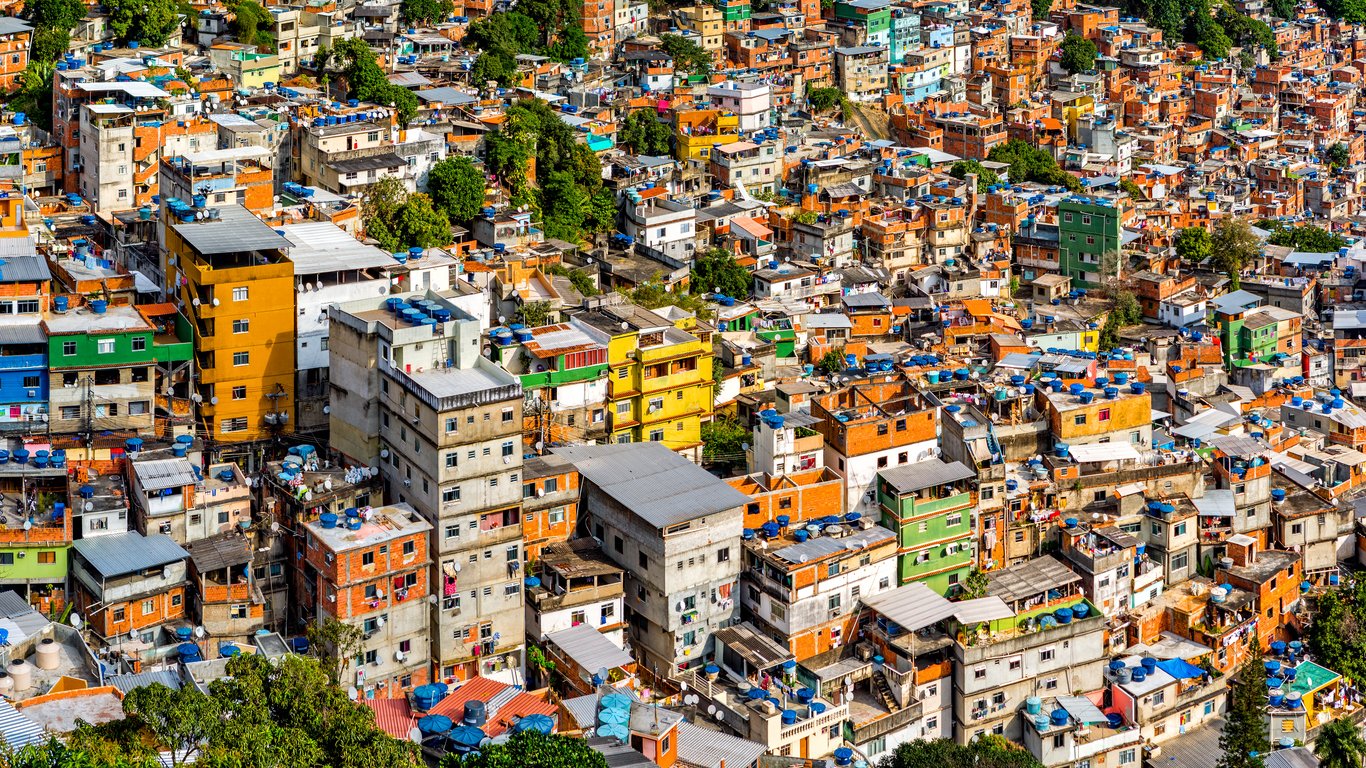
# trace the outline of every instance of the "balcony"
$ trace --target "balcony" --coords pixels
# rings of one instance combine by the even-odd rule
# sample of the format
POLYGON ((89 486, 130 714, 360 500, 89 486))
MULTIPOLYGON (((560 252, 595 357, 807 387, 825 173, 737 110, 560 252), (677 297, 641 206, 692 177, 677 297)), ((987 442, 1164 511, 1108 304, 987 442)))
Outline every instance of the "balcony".
POLYGON ((44 369, 48 367, 46 354, 39 353, 37 354, 28 354, 14 355, 0 354, 0 370, 44 369))

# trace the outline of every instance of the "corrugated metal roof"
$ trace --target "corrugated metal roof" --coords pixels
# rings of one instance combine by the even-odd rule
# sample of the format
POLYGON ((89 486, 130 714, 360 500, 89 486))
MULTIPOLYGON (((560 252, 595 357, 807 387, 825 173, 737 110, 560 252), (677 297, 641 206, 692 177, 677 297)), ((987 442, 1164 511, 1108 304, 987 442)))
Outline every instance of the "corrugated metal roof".
POLYGON ((202 574, 212 571, 244 565, 251 561, 252 553, 248 540, 238 532, 230 532, 190 542, 186 546, 197 571, 202 574))
POLYGON ((1071 446, 1070 450, 1074 459, 1079 462, 1094 462, 1132 460, 1139 460, 1141 457, 1137 450, 1128 442, 1112 442, 1077 445, 1071 446))
POLYGON ((9 618, 26 613, 34 610, 21 595, 14 591, 10 590, 0 591, 0 617, 9 618))
POLYGON ((965 480, 975 476, 974 471, 957 461, 950 463, 934 458, 908 465, 882 470, 878 474, 899 493, 912 493, 919 490, 965 480))
POLYGON ((752 666, 751 673, 757 670, 766 670, 793 658, 793 654, 787 648, 761 633, 749 623, 717 629, 713 634, 714 641, 718 644, 723 644, 740 656, 752 666))
POLYGON ((842 537, 823 536, 774 550, 771 555, 795 564, 816 561, 837 553, 861 550, 879 542, 895 538, 895 533, 878 525, 867 530, 858 532, 842 537))
POLYGON ((46 741, 47 737, 42 727, 22 714, 6 701, 0 698, 0 741, 12 748, 17 750, 30 745, 39 745, 46 741))
POLYGON ((1270 448, 1259 440, 1246 435, 1226 435, 1215 438, 1209 444, 1230 456, 1241 458, 1249 458, 1266 455, 1270 448))
POLYGON ((1016 614, 998 597, 990 596, 962 601, 953 604, 954 608, 954 618, 963 624, 967 625, 998 620, 1012 617, 1016 614))
POLYGON ((180 561, 188 557, 188 552, 167 536, 160 534, 145 536, 135 531, 78 540, 73 545, 73 549, 100 575, 107 578, 128 574, 180 561))
POLYGON ((291 243, 241 205, 218 206, 220 218, 215 220, 176 224, 173 229, 202 255, 209 255, 264 250, 281 250, 290 247, 291 243))
POLYGON ((558 447, 553 452, 569 459, 582 475, 623 506, 656 528, 661 528, 705 516, 742 508, 750 502, 750 498, 660 443, 643 443, 558 447))
POLYGON ((181 689, 182 681, 177 673, 171 670, 157 670, 133 674, 126 674, 113 676, 107 679, 108 684, 112 685, 125 694, 136 688, 144 687, 159 683, 174 690, 181 689))
POLYGON ((866 605, 907 630, 916 631, 933 625, 954 615, 955 605, 922 583, 914 582, 890 591, 863 599, 866 605))
POLYGON ((548 641, 558 647, 581 668, 592 674, 604 667, 609 670, 629 664, 633 661, 631 654, 614 644, 590 624, 581 624, 546 635, 548 641))
POLYGON ((392 255, 374 246, 364 244, 332 222, 308 222, 299 224, 286 225, 281 228, 294 246, 288 254, 296 275, 306 275, 347 270, 398 266, 392 255))
POLYGON ((1038 595, 1049 590, 1081 581, 1081 577, 1070 570, 1053 556, 1049 555, 1022 563, 1003 570, 989 574, 988 594, 1000 597, 1008 603, 1014 602, 1038 595))
POLYGON ((44 344, 48 338, 41 325, 36 323, 25 325, 0 325, 0 344, 44 344))
POLYGON ((1041 355, 1027 353, 1013 352, 1005 355, 996 365, 997 368, 1008 368, 1024 370, 1032 370, 1040 361, 1041 355))
POLYGON ((168 459, 134 462, 133 467, 140 483, 145 490, 154 491, 182 487, 195 484, 197 479, 191 463, 185 458, 172 458, 168 459))
POLYGON ((1192 502, 1196 507, 1200 516, 1233 518, 1236 509, 1234 501, 1233 491, 1229 489, 1206 490, 1204 497, 1192 499, 1192 502))
POLYGON ((1059 696, 1055 698, 1059 705, 1068 712, 1071 717, 1083 725, 1102 723, 1107 723, 1107 716, 1091 700, 1084 696, 1059 696))
POLYGON ((686 721, 678 726, 678 759, 685 763, 706 768, 749 768, 757 764, 760 756, 768 751, 765 745, 701 727, 686 721))
POLYGON ((13 282, 30 282, 51 280, 51 272, 45 260, 32 255, 33 246, 30 240, 16 239, 21 243, 29 243, 26 247, 28 254, 16 254, 0 252, 0 283, 13 282))

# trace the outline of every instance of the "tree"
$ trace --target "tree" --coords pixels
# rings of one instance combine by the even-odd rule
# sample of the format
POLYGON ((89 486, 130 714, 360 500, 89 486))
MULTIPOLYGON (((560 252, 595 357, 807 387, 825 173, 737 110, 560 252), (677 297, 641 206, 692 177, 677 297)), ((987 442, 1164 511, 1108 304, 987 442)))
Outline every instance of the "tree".
POLYGON ((1060 45, 1061 61, 1062 67, 1070 73, 1087 72, 1094 69, 1097 52, 1097 48, 1094 42, 1073 32, 1069 31, 1060 45))
POLYGON ((159 748, 169 752, 172 767, 195 761, 204 743, 214 736, 221 727, 225 714, 218 703, 192 685, 173 690, 160 683, 132 689, 123 700, 124 712, 150 733, 159 748))
POLYGON ((910 741, 900 745, 890 754, 883 757, 878 768, 1043 768, 1042 764, 1021 746, 1006 740, 1003 736, 992 734, 974 740, 965 746, 948 739, 910 741))
POLYGON ((977 599, 985 596, 989 585, 989 578, 985 572, 977 568, 973 568, 963 582, 961 596, 965 599, 977 599))
POLYGON ((394 107, 399 122, 405 126, 416 116, 418 105, 417 97, 410 90, 389 83, 384 71, 380 68, 373 52, 363 39, 351 38, 338 42, 334 49, 334 55, 342 67, 352 97, 362 101, 394 107))
POLYGON ((66 30, 72 29, 85 17, 87 8, 83 0, 25 0, 22 17, 33 23, 35 28, 48 28, 66 30))
POLYGON ((607 763, 603 755, 589 747, 584 739, 555 734, 547 736, 534 731, 527 731, 515 735, 506 743, 497 743, 481 748, 477 754, 464 757, 449 753, 442 757, 439 768, 607 768, 607 763))
POLYGON ((829 375, 833 375, 839 373, 844 370, 846 364, 846 360, 843 348, 839 347, 826 352, 816 364, 816 368, 821 372, 829 375))
POLYGON ((1034 147, 1019 139, 1011 139, 1005 143, 993 147, 988 156, 991 161, 1005 163, 1010 166, 1009 177, 1013 182, 1031 181, 1043 184, 1061 186, 1073 191, 1080 191, 1083 187, 1078 179, 1058 166, 1055 158, 1046 151, 1034 147))
POLYGON ((1337 142, 1328 148, 1324 154, 1331 167, 1342 168, 1350 165, 1350 149, 1344 142, 1337 142))
POLYGON ((1211 237, 1209 231, 1203 227, 1193 226, 1182 229, 1176 236, 1174 245, 1178 257, 1186 261, 1199 264, 1211 255, 1211 237))
POLYGON ((27 67, 20 77, 19 90, 10 98, 9 107, 16 112, 24 112, 27 118, 45 131, 52 131, 53 101, 52 97, 55 68, 53 61, 31 58, 27 67))
POLYGON ((1366 22, 1366 1, 1360 0, 1320 0, 1316 5, 1333 18, 1355 24, 1366 22))
POLYGON ((1208 0, 1196 0, 1188 21, 1185 39, 1199 47, 1206 59, 1222 59, 1227 58, 1233 43, 1222 27, 1211 15, 1208 0))
POLYGON ((557 276, 565 277, 579 293, 586 297, 598 295, 599 291, 591 276, 579 270, 574 270, 557 263, 550 265, 547 269, 548 273, 557 276))
POLYGON ((844 92, 834 87, 808 88, 806 95, 807 101, 813 112, 820 113, 829 112, 842 106, 846 98, 844 92))
POLYGON ((274 23, 274 17, 255 0, 238 0, 228 5, 229 10, 235 15, 232 24, 233 34, 239 42, 250 45, 256 45, 266 48, 273 48, 274 40, 270 31, 274 23))
POLYGON ((338 685, 346 668, 352 661, 364 643, 364 633, 359 627, 341 622, 329 617, 321 622, 315 621, 306 626, 305 635, 309 642, 310 652, 324 664, 324 668, 332 685, 338 685))
POLYGON ((1261 253, 1261 242, 1246 220, 1231 218, 1221 220, 1217 225, 1211 239, 1212 252, 1215 265, 1229 276, 1235 290, 1240 283, 1240 274, 1245 265, 1256 259, 1261 253))
POLYGON ((1278 18, 1288 20, 1293 20, 1296 16, 1296 6, 1297 4, 1295 0, 1271 0, 1269 8, 1273 15, 1278 18))
POLYGON ((670 154, 670 141, 673 135, 668 126, 659 120, 653 110, 641 109, 629 113, 624 122, 619 138, 619 144, 638 155, 663 156, 670 154))
POLYGON ((1115 293, 1105 322, 1101 330, 1099 341, 1100 348, 1109 349, 1118 345, 1118 334, 1123 328, 1140 323, 1142 319, 1142 310, 1136 296, 1128 290, 1120 290, 1115 293))
POLYGON ((703 457, 707 462, 726 465, 743 463, 746 459, 746 446, 751 440, 751 429, 732 418, 716 418, 711 421, 703 424, 701 428, 701 436, 703 443, 703 457))
MULTIPOLYGON (((1263 756, 1269 751, 1268 734, 1264 717, 1266 696, 1261 673, 1261 654, 1254 652, 1253 657, 1244 663, 1232 680, 1230 701, 1219 743, 1221 755, 1216 768, 1263 768, 1263 756)), ((1255 638, 1251 641, 1254 650, 1260 651, 1255 638)))
POLYGON ((1347 241, 1341 236, 1313 225, 1292 226, 1275 220, 1264 220, 1258 223, 1259 227, 1272 231, 1267 240, 1268 244, 1290 247, 1297 251, 1319 253, 1328 253, 1335 252, 1348 245, 1347 241))
POLYGON ((449 0, 403 0, 400 7, 402 16, 410 22, 425 24, 434 24, 441 21, 452 14, 454 10, 454 4, 449 0))
POLYGON ((515 56, 500 49, 482 52, 476 59, 471 69, 470 79, 472 83, 480 86, 490 81, 496 82, 501 86, 507 87, 515 84, 518 78, 518 68, 515 56))
POLYGON ((1361 768, 1366 755, 1366 743, 1356 725, 1350 719, 1338 718, 1324 725, 1318 734, 1313 752, 1320 759, 1319 768, 1361 768))
POLYGON ((541 190, 542 228, 547 236, 573 242, 581 241, 585 235, 584 228, 590 197, 577 182, 573 174, 568 171, 558 171, 549 177, 541 190))
POLYGON ((1353 680, 1366 679, 1366 581, 1358 580, 1351 587, 1327 591, 1319 597, 1313 621, 1309 627, 1307 641, 1318 662, 1353 680))
POLYGON ((569 62, 575 59, 587 59, 589 52, 589 41, 580 24, 570 24, 561 28, 555 39, 545 47, 545 55, 558 61, 569 62))
POLYGON ((435 207, 444 212, 450 220, 464 223, 472 221, 480 212, 484 204, 486 188, 484 173, 468 157, 454 156, 441 161, 431 168, 428 176, 427 189, 435 207))
POLYGON ((545 301, 533 301, 521 305, 519 312, 522 323, 531 328, 538 328, 549 324, 552 312, 550 303, 545 301))
POLYGON ((1031 18, 1036 21, 1046 19, 1051 12, 1052 0, 1031 0, 1031 18))
POLYGON ((712 61, 711 55, 697 43, 681 35, 665 34, 660 37, 660 49, 671 57, 676 71, 681 73, 705 75, 710 72, 712 61))
POLYGON ((738 264, 732 255, 725 250, 714 248, 695 259, 690 276, 690 288, 694 294, 718 291, 726 296, 743 299, 749 297, 754 277, 751 272, 738 264))
POLYGON ((1133 181, 1128 178, 1122 178, 1119 183, 1120 190, 1136 200, 1145 200, 1146 196, 1142 189, 1133 181))
POLYGON ((399 211, 396 221, 397 227, 397 246, 389 249, 393 251, 404 250, 409 247, 431 248, 449 246, 453 240, 450 222, 445 213, 434 208, 430 197, 425 194, 414 194, 409 196, 399 211))
POLYGON ((178 28, 180 21, 180 9, 174 0, 102 0, 108 14, 108 26, 118 39, 137 41, 146 46, 158 47, 164 45, 178 28))
POLYGON ((965 160, 955 162, 950 169, 950 175, 959 179, 965 179, 970 174, 977 174, 977 191, 981 193, 987 192, 989 188, 1000 183, 999 176, 993 171, 982 166, 978 160, 965 160))
POLYGON ((503 51, 512 55, 536 52, 542 35, 536 24, 530 17, 516 10, 488 16, 475 22, 469 26, 464 39, 467 45, 481 51, 503 51))
POLYGON ((699 319, 707 319, 712 315, 712 311, 702 299, 687 293, 669 290, 657 276, 656 278, 640 284, 631 290, 622 292, 631 302, 647 309, 656 309, 666 306, 673 306, 696 315, 699 319))

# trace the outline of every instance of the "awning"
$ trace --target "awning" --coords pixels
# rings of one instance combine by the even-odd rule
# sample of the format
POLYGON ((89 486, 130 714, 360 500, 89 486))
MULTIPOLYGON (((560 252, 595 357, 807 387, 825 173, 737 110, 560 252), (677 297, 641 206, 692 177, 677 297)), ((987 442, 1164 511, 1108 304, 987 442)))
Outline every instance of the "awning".
POLYGON ((156 283, 139 271, 133 269, 132 273, 134 277, 136 291, 140 293, 155 293, 160 290, 156 283))
POLYGON ((1157 661, 1157 667, 1170 674, 1173 678, 1182 679, 1203 678, 1207 673, 1199 667, 1179 658, 1157 661))
POLYGON ((1082 725, 1105 723, 1109 722, 1106 716, 1091 700, 1084 696, 1058 696, 1057 701, 1060 706, 1067 711, 1070 716, 1082 725))
POLYGON ((1191 500, 1196 507, 1200 516, 1211 517, 1222 517, 1233 518, 1235 511, 1235 505, 1232 489, 1207 490, 1203 497, 1191 500))
POLYGON ((630 664, 633 660, 630 654, 613 643, 595 628, 588 624, 580 624, 547 635, 548 642, 561 650, 581 668, 591 674, 601 669, 609 670, 630 664))
POLYGON ((751 672, 766 670, 784 662, 793 659, 793 655, 785 648, 758 632, 748 623, 717 630, 713 635, 716 642, 725 646, 735 653, 749 665, 751 672))
POLYGON ((867 606, 908 631, 916 631, 933 625, 955 614, 956 606, 921 582, 914 582, 863 600, 867 606))

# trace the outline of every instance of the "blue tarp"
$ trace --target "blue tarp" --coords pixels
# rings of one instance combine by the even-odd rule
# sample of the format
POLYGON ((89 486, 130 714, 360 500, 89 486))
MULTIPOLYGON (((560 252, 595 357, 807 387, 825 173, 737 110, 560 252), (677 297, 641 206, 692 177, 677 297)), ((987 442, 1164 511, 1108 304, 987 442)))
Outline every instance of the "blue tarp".
POLYGON ((1201 678, 1205 676, 1206 671, 1182 659, 1172 659, 1168 660, 1158 661, 1157 667, 1177 679, 1182 679, 1201 678))

